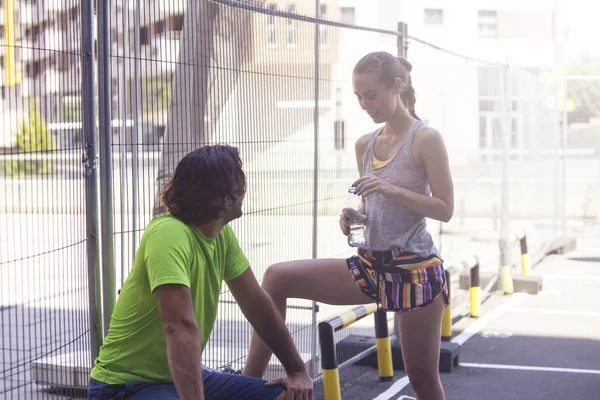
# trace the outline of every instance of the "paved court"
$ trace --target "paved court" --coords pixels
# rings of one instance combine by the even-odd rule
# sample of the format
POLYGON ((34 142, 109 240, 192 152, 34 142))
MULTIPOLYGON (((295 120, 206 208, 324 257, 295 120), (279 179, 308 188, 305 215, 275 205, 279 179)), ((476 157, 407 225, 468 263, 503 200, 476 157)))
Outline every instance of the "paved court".
MULTIPOLYGON (((569 399, 600 399, 600 277, 600 230, 595 228, 579 236, 577 250, 565 255, 551 255, 534 269, 534 274, 544 276, 543 290, 539 295, 516 294, 509 296, 495 294, 484 304, 480 319, 464 319, 455 324, 453 341, 461 343, 460 364, 453 372, 442 374, 442 380, 448 400, 569 399)), ((353 366, 340 371, 343 400, 373 399, 380 400, 412 399, 416 396, 402 370, 395 370, 395 382, 379 384, 376 370, 370 367, 353 366)), ((317 399, 323 399, 322 388, 319 383, 317 399)))

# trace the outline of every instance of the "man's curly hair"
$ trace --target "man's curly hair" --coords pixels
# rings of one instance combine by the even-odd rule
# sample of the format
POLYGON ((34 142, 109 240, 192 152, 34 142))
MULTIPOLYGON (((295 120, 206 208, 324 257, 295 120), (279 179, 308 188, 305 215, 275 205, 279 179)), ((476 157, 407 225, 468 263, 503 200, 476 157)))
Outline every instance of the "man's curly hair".
POLYGON ((242 169, 242 162, 237 148, 226 145, 212 145, 199 148, 189 153, 179 162, 171 179, 161 192, 161 199, 169 213, 187 224, 198 225, 217 219, 227 196, 234 201, 245 193, 246 187, 245 175, 242 169))

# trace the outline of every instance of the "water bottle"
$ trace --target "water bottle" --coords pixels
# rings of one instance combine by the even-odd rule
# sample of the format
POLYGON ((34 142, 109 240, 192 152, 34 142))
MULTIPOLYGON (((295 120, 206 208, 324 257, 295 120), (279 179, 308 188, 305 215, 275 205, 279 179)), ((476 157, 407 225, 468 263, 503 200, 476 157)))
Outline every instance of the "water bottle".
POLYGON ((365 227, 366 217, 363 213, 363 201, 361 197, 355 194, 356 187, 350 187, 348 190, 349 195, 346 201, 346 209, 349 220, 350 233, 348 234, 347 238, 349 246, 354 247, 363 247, 365 243, 365 227))

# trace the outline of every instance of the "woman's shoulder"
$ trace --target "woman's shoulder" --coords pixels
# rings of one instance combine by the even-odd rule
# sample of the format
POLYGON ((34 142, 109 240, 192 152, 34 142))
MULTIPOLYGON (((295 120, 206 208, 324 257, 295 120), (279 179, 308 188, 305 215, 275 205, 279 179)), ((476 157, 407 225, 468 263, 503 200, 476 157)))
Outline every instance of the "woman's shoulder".
POLYGON ((377 129, 371 132, 364 134, 358 138, 355 144, 356 149, 359 150, 365 151, 374 135, 376 135, 381 129, 382 128, 377 128, 377 129))
POLYGON ((417 142, 417 144, 427 143, 431 141, 443 140, 441 132, 435 128, 430 126, 426 124, 424 124, 417 128, 415 132, 413 141, 417 142))
POLYGON ((355 144, 356 149, 360 149, 364 150, 367 147, 370 140, 372 134, 370 133, 362 135, 358 138, 355 144))

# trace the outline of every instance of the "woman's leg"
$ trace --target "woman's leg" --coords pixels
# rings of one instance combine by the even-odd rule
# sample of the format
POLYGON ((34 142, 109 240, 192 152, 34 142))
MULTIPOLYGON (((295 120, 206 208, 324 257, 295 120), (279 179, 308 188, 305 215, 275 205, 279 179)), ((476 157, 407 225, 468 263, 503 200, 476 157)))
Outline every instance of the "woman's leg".
MULTIPOLYGON (((345 259, 316 259, 287 262, 276 264, 269 267, 263 276, 262 287, 270 295, 281 315, 285 320, 286 312, 286 302, 288 298, 301 298, 336 305, 347 305, 366 304, 375 301, 360 290, 350 274, 345 259)), ((269 347, 253 331, 248 354, 247 361, 242 375, 262 378, 266 370, 272 353, 269 347)))
POLYGON ((397 313, 399 325, 401 349, 406 372, 418 400, 445 400, 445 395, 440 380, 439 367, 441 324, 445 301, 441 293, 436 300, 427 306, 407 312, 397 313))

